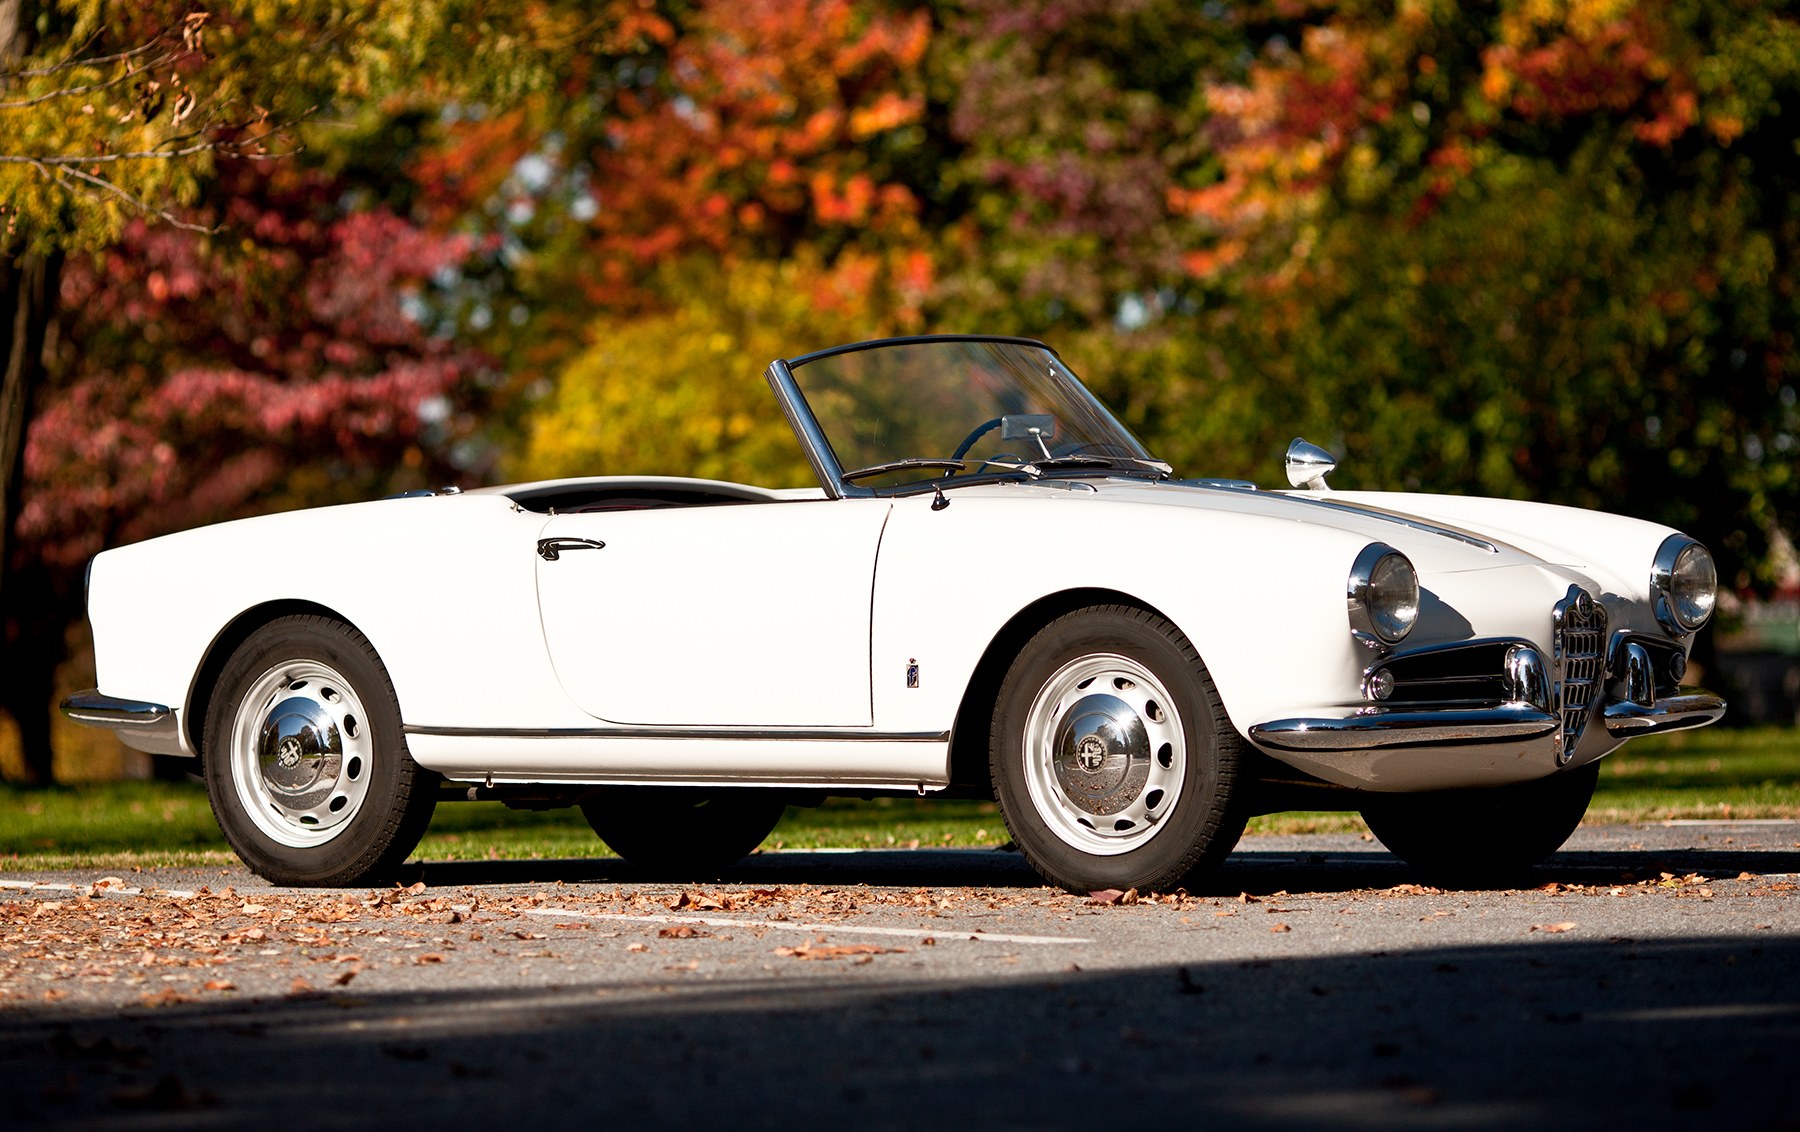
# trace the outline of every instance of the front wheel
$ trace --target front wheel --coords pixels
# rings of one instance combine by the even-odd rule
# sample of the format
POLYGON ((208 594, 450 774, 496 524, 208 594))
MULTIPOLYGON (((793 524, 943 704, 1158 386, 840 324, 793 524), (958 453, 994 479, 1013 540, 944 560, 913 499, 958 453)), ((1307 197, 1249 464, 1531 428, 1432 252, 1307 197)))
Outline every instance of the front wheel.
POLYGON ((1599 764, 1595 763, 1518 785, 1454 792, 1384 795, 1369 800, 1361 814, 1379 842, 1428 877, 1457 885, 1495 883, 1516 879, 1531 867, 1556 852, 1581 823, 1597 784, 1599 764))
POLYGON ((1207 672, 1185 634, 1156 614, 1126 606, 1098 606, 1074 611, 1048 624, 1026 644, 1001 685, 991 736, 991 770, 996 796, 1012 839, 1032 865, 1051 882, 1077 893, 1110 888, 1165 890, 1224 859, 1246 824, 1235 795, 1246 746, 1231 727, 1207 672))
POLYGON ((204 776, 213 810, 227 841, 252 871, 278 885, 351 886, 386 877, 417 846, 435 806, 430 774, 416 765, 405 747, 397 704, 387 673, 369 642, 352 627, 323 616, 292 616, 273 621, 250 636, 229 659, 211 701, 203 737, 204 776))
POLYGON ((605 787, 580 807, 591 828, 619 857, 644 870, 677 879, 695 879, 722 871, 751 853, 767 838, 786 811, 785 798, 777 792, 755 788, 620 787, 605 787))

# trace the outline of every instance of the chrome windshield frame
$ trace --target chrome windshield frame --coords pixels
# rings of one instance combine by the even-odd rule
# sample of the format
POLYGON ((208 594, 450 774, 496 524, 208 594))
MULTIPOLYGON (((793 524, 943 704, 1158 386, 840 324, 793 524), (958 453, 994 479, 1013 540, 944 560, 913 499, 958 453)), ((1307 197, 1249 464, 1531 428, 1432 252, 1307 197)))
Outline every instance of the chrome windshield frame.
POLYGON ((843 470, 793 378, 788 359, 777 359, 768 366, 766 377, 813 470, 828 498, 833 499, 844 498, 847 494, 860 495, 873 494, 870 490, 845 484, 841 478, 843 470))

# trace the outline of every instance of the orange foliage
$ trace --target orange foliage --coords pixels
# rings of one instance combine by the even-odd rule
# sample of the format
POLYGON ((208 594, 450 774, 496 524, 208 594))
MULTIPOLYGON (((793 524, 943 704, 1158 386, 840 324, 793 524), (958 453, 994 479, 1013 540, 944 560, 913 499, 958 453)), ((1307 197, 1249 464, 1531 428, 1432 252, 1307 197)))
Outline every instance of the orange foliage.
POLYGON ((647 265, 693 252, 779 254, 834 230, 860 241, 917 234, 918 201, 906 186, 888 177, 870 151, 880 135, 913 125, 923 112, 919 73, 929 33, 927 14, 868 15, 848 0, 717 0, 704 4, 670 51, 668 88, 622 94, 604 147, 592 155, 599 210, 593 223, 599 270, 589 281, 597 302, 626 302, 647 265))
MULTIPOLYGON (((1443 120, 1433 122, 1431 108, 1415 100, 1440 68, 1428 49, 1430 21, 1413 8, 1397 20, 1369 20, 1350 5, 1320 4, 1305 13, 1318 22, 1304 31, 1298 51, 1278 40, 1251 69, 1244 84, 1208 87, 1212 134, 1224 175, 1212 185, 1170 193, 1170 211, 1199 220, 1212 239, 1183 258, 1193 275, 1211 277, 1231 267, 1273 232, 1278 246, 1330 191, 1345 184, 1344 167, 1357 153, 1370 164, 1380 160, 1382 134, 1415 126, 1395 110, 1411 101, 1421 129, 1431 121, 1434 136, 1418 180, 1409 186, 1412 221, 1421 222, 1476 166, 1498 130, 1552 128, 1570 120, 1606 116, 1620 123, 1639 144, 1665 149, 1704 118, 1690 60, 1680 57, 1661 9, 1611 0, 1574 0, 1557 4, 1506 4, 1480 53, 1480 80, 1436 107, 1443 120)), ((1266 284, 1299 281, 1309 242, 1296 239, 1276 257, 1266 284)), ((1704 117, 1717 141, 1728 144, 1744 129, 1740 119, 1722 111, 1704 117)))

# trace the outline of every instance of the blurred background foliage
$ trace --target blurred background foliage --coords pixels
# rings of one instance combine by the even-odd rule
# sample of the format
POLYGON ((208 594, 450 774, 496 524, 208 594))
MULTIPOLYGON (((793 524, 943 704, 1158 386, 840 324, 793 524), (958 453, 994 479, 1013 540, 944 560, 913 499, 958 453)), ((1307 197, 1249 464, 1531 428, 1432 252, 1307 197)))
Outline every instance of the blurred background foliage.
MULTIPOLYGON (((1767 594, 1800 511, 1796 258, 1800 238, 1800 18, 1773 0, 1559 0, 1197 3, 1192 0, 616 0, 597 3, 38 1, 0 39, 0 297, 39 322, 22 375, 29 389, 3 548, 8 776, 50 775, 49 677, 81 681, 80 566, 99 547, 221 518, 449 482, 639 471, 797 484, 807 473, 759 377, 768 360, 879 333, 990 331, 1043 335, 1180 473, 1275 480, 1286 440, 1301 433, 1341 455, 1337 485, 1521 496, 1622 512, 1680 525, 1715 548, 1730 588, 1767 594), (53 300, 30 308, 25 283, 49 270, 53 300)), ((58 774, 92 773, 59 730, 58 774)))

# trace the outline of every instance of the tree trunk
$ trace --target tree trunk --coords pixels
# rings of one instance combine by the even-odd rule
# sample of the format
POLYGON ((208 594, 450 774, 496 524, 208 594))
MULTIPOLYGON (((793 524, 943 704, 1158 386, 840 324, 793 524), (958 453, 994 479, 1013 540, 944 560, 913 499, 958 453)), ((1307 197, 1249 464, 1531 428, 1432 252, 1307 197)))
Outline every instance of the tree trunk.
POLYGON ((39 638, 42 634, 37 618, 28 617, 29 597, 16 583, 19 569, 15 531, 22 495, 25 442, 44 373, 44 344, 56 310, 62 261, 60 255, 28 252, 17 247, 0 249, 0 357, 5 369, 0 375, 0 640, 5 640, 9 686, 5 705, 20 729, 28 778, 47 783, 52 777, 49 731, 50 673, 24 669, 24 664, 52 667, 60 655, 46 659, 39 638), (35 706, 20 699, 25 687, 44 690, 35 706))

